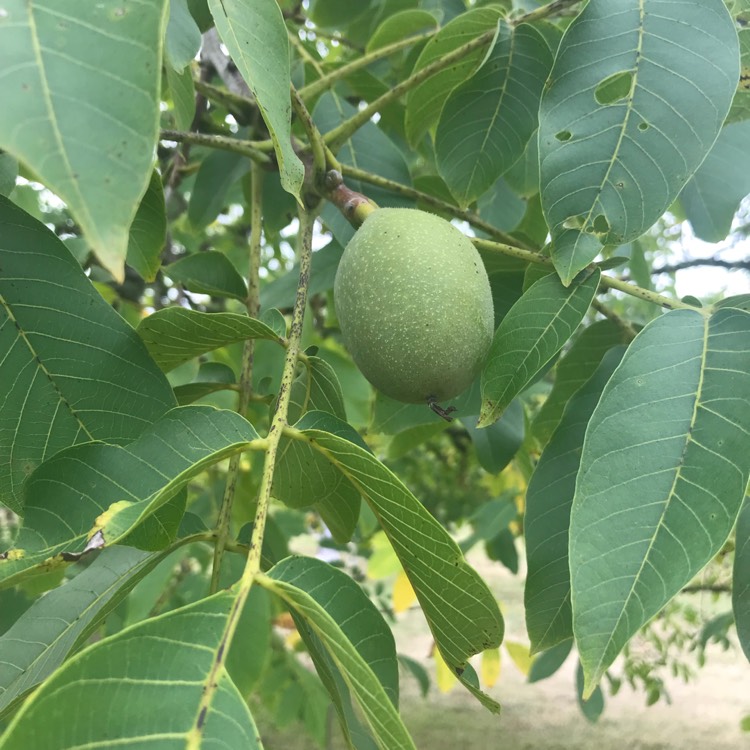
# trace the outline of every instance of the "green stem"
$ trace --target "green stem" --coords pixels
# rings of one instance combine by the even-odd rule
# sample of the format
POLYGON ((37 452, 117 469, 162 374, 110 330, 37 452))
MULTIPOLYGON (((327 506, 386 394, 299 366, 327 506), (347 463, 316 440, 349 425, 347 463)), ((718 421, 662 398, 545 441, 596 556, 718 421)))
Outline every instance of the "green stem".
MULTIPOLYGON (((609 289, 614 289, 635 297, 669 309, 681 309, 700 310, 694 306, 678 300, 672 299, 643 288, 606 275, 602 275, 600 285, 609 289)), ((472 239, 473 244, 480 249, 499 252, 507 256, 512 257, 532 263, 552 267, 553 263, 550 257, 538 252, 526 250, 495 241, 479 239, 472 239)))
MULTIPOLYGON (((249 247, 248 293, 246 304, 247 313, 252 318, 256 318, 259 310, 259 272, 261 252, 262 222, 262 190, 264 171, 255 164, 251 170, 251 209, 250 214, 251 228, 249 247)), ((214 551, 210 593, 214 593, 218 590, 221 565, 230 530, 231 514, 239 473, 241 453, 235 453, 230 457, 225 488, 216 528, 217 539, 214 551)), ((244 418, 252 395, 252 378, 255 340, 250 338, 245 340, 240 374, 238 411, 244 418)))
POLYGON ((432 31, 404 39, 373 51, 323 76, 300 89, 300 96, 305 100, 314 97, 333 86, 336 82, 373 63, 412 45, 428 39, 436 33, 432 31))
POLYGON ((227 136, 205 134, 196 132, 188 132, 169 130, 164 129, 160 134, 160 139, 188 143, 233 152, 246 157, 258 164, 266 165, 270 164, 271 160, 267 153, 259 149, 258 145, 265 147, 265 142, 257 142, 242 140, 227 136))
POLYGON ((284 364, 277 405, 266 440, 265 458, 252 536, 246 564, 242 577, 236 585, 236 597, 229 612, 226 625, 213 662, 205 683, 205 687, 196 714, 197 719, 189 734, 185 750, 201 750, 204 721, 212 704, 235 632, 254 580, 261 569, 261 552, 271 494, 276 457, 283 428, 286 424, 291 389, 300 345, 311 263, 314 216, 306 211, 301 211, 299 235, 300 247, 300 275, 292 318, 291 330, 284 364))
POLYGON ((327 144, 335 151, 344 143, 375 114, 392 102, 397 100, 404 94, 432 76, 462 59, 471 52, 489 44, 494 39, 497 30, 493 29, 484 33, 424 67, 394 87, 333 129, 324 135, 327 144))
POLYGON ((210 101, 229 110, 230 112, 237 113, 246 118, 252 116, 257 110, 257 102, 252 98, 233 93, 224 88, 218 87, 198 79, 194 80, 195 89, 210 101))
POLYGON ((522 247, 528 247, 516 239, 499 230, 473 212, 461 209, 454 205, 428 194, 402 184, 345 164, 341 164, 339 170, 344 176, 377 186, 403 196, 417 200, 438 210, 447 212, 456 217, 466 221, 476 228, 485 232, 499 241, 510 245, 513 244, 522 247))
POLYGON ((601 314, 606 318, 617 324, 623 331, 629 340, 633 340, 636 336, 637 332, 630 323, 626 321, 597 299, 595 298, 592 302, 592 308, 601 314))
POLYGON ((316 190, 319 194, 323 188, 327 169, 327 147, 308 110, 295 87, 291 84, 291 98, 294 111, 301 122, 308 137, 313 158, 313 169, 314 173, 313 182, 316 190))

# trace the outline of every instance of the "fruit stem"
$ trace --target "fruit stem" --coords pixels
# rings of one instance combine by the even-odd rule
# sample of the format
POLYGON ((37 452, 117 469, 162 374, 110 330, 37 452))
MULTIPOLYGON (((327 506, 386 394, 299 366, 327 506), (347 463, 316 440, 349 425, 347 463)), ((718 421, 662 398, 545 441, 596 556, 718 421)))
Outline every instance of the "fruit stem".
POLYGON ((325 182, 327 169, 327 148, 319 131, 312 119, 311 115, 293 84, 290 84, 292 106, 297 116, 301 122, 308 137, 313 158, 313 182, 316 192, 320 193, 325 182))
MULTIPOLYGON (((251 228, 249 246, 248 294, 246 302, 247 313, 252 318, 256 318, 259 310, 259 274, 261 251, 262 225, 262 189, 264 172, 258 165, 253 165, 251 172, 251 197, 250 214, 251 228)), ((217 523, 210 592, 214 593, 218 590, 221 565, 229 534, 231 514, 239 472, 241 453, 236 453, 231 456, 228 468, 224 493, 217 523)), ((240 377, 238 411, 245 418, 252 393, 252 378, 255 340, 249 337, 244 343, 240 377)))
POLYGON ((334 204, 354 227, 358 228, 370 214, 378 208, 377 204, 362 194, 352 190, 345 185, 341 173, 334 169, 330 169, 325 176, 325 197, 334 204))

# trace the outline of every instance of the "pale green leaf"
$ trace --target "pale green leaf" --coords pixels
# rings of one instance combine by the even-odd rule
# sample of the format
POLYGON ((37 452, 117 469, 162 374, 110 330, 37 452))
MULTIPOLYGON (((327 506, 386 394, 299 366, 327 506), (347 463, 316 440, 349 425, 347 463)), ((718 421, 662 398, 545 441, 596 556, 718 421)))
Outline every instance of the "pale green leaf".
POLYGON ((543 208, 554 239, 570 219, 579 219, 585 237, 590 231, 603 244, 620 245, 639 236, 667 209, 711 149, 731 104, 739 73, 738 43, 734 24, 722 0, 615 0, 588 3, 565 32, 541 103, 539 136, 543 208))
POLYGON ((528 682, 531 683, 541 681, 550 677, 558 671, 562 666, 571 652, 573 643, 572 637, 545 651, 535 656, 532 662, 528 677, 528 682))
POLYGON ((594 373, 568 401, 561 418, 535 468, 527 489, 524 522, 527 564, 527 576, 524 594, 526 625, 533 652, 549 649, 559 643, 571 639, 573 634, 570 598, 570 578, 568 556, 570 514, 586 428, 605 386, 623 356, 624 348, 618 347, 604 354, 594 373))
POLYGON ((172 106, 172 113, 174 120, 174 125, 177 130, 186 131, 190 129, 195 116, 196 103, 195 98, 195 89, 191 69, 188 65, 183 72, 178 74, 171 67, 167 66, 166 75, 172 106))
POLYGON ((697 237, 707 242, 720 242, 729 234, 734 216, 743 198, 750 193, 750 152, 747 147, 750 140, 750 119, 724 127, 711 151, 680 195, 680 200, 686 215, 697 237))
POLYGON ((166 19, 166 0, 144 0, 137 4, 111 0, 81 4, 72 9, 68 0, 40 0, 32 4, 18 0, 7 1, 0 19, 0 81, 5 105, 0 110, 0 145, 29 167, 44 184, 66 202, 100 261, 118 279, 123 280, 129 228, 152 173, 154 148, 158 133, 162 41, 166 19))
POLYGON ((525 416, 523 406, 518 399, 514 399, 498 421, 484 429, 477 429, 474 419, 463 420, 472 440, 479 463, 485 471, 494 474, 500 473, 510 462, 518 451, 522 444, 525 436, 525 416))
POLYGON ((605 388, 587 428, 571 515, 569 551, 574 631, 586 677, 587 696, 630 638, 718 553, 734 525, 747 486, 750 467, 750 313, 724 307, 709 317, 700 311, 676 310, 652 321, 638 335, 605 388))
POLYGON ((737 523, 736 534, 736 545, 734 563, 732 590, 732 600, 734 616, 739 640, 746 656, 750 661, 750 499, 746 499, 737 523))
POLYGON ((261 742, 248 707, 225 671, 219 674, 214 697, 205 715, 201 711, 202 700, 218 650, 222 648, 227 619, 235 598, 231 592, 222 592, 199 602, 138 624, 92 645, 74 657, 43 684, 23 706, 0 740, 1 750, 27 750, 33 747, 48 750, 74 750, 121 747, 155 750, 186 748, 189 737, 196 737, 199 745, 260 750, 261 742))
POLYGON ((4 384, 0 410, 0 501, 17 512, 22 512, 21 484, 37 465, 68 446, 91 440, 127 443, 176 403, 167 381, 149 357, 141 340, 114 310, 100 296, 62 242, 45 227, 5 198, 0 196, 0 381, 4 384), (92 387, 91 377, 96 377, 96 387, 92 387))
POLYGON ((598 269, 568 287, 564 287, 556 276, 548 275, 535 282, 513 306, 503 319, 496 332, 482 372, 482 406, 478 427, 485 427, 497 420, 515 397, 527 387, 560 350, 581 322, 590 305, 599 283, 600 274, 598 269))
POLYGON ((527 144, 537 127, 539 103, 544 84, 553 62, 553 56, 540 32, 528 23, 512 28, 502 22, 497 40, 487 61, 473 77, 454 91, 444 105, 436 134, 435 147, 438 170, 460 205, 466 207, 490 188, 523 154, 527 144))
POLYGON ((561 358, 555 369, 555 380, 551 391, 532 422, 532 434, 542 445, 546 444, 561 419, 565 407, 572 395, 587 381, 601 361, 605 353, 614 346, 627 343, 628 337, 627 333, 619 323, 607 319, 598 321, 585 328, 575 340, 568 352, 561 358))
POLYGON ((244 301, 247 297, 247 287, 242 277, 232 263, 224 253, 216 251, 206 251, 189 255, 172 263, 164 269, 164 273, 173 281, 182 285, 186 290, 218 297, 229 297, 244 301))
POLYGON ((276 332, 263 322, 237 313, 206 313, 178 307, 169 307, 158 311, 144 318, 139 325, 137 330, 154 361, 166 372, 195 357, 231 343, 251 338, 280 341, 276 332))
MULTIPOLYGON (((412 90, 407 97, 405 121, 406 133, 410 144, 416 144, 429 129, 438 121, 445 102, 452 91, 475 73, 485 60, 493 42, 488 41, 487 46, 474 51, 452 65, 430 77, 412 90)), ((497 28, 503 14, 499 8, 480 8, 467 11, 448 23, 425 45, 414 66, 413 74, 480 35, 497 28)))
MULTIPOLYGON (((330 461, 363 496, 380 522, 400 560, 417 595, 440 652, 453 671, 458 673, 467 668, 468 657, 487 649, 497 647, 502 640, 504 624, 494 597, 483 580, 466 562, 457 545, 442 527, 396 477, 366 450, 350 441, 320 429, 306 429, 299 431, 289 431, 291 438, 306 442, 330 461)), ((489 699, 487 704, 496 710, 500 707, 489 699)))
POLYGON ((354 581, 347 583, 345 574, 317 561, 291 558, 282 562, 266 575, 259 575, 256 579, 258 583, 279 596, 299 613, 321 642, 340 671, 347 686, 354 696, 381 750, 394 750, 415 747, 382 681, 383 677, 392 684, 398 680, 398 674, 392 635, 375 608, 362 594, 352 601, 354 581), (374 640, 372 629, 374 622, 379 623, 374 640), (348 595, 338 596, 343 586, 348 595))
POLYGON ((294 151, 291 142, 291 116, 289 44, 283 16, 276 0, 253 0, 252 4, 240 0, 209 0, 209 7, 216 23, 217 31, 254 96, 273 143, 284 189, 299 199, 304 177, 304 166, 294 151))
POLYGON ((296 423, 307 411, 321 411, 329 413, 345 421, 346 415, 342 390, 334 369, 324 360, 315 356, 308 356, 299 375, 292 384, 287 420, 290 423, 296 423))
POLYGON ((165 201, 161 179, 158 172, 154 171, 147 190, 142 199, 130 229, 126 262, 133 268, 148 282, 154 281, 161 264, 161 252, 165 244, 167 226, 165 201))
POLYGON ((557 273, 565 286, 569 286, 572 281, 578 273, 592 262, 602 250, 602 246, 598 238, 592 234, 573 229, 563 229, 554 238, 551 249, 551 256, 557 273))
POLYGON ((169 0, 169 15, 166 32, 164 54, 169 67, 179 74, 197 55, 201 45, 201 32, 191 14, 186 0, 169 0))
POLYGON ((10 154, 0 151, 0 195, 8 197, 15 187, 16 181, 18 174, 18 161, 10 154))
MULTIPOLYGON (((177 407, 143 432, 139 438, 126 446, 96 443, 75 446, 63 451, 40 466, 25 483, 26 516, 12 551, 0 557, 0 580, 4 586, 75 560, 88 548, 113 544, 131 538, 129 534, 172 500, 190 479, 209 466, 236 452, 249 449, 259 437, 252 426, 237 413, 206 406, 177 407)), ((182 513, 174 520, 172 533, 160 527, 152 530, 151 535, 160 534, 157 545, 147 535, 138 546, 164 547, 176 531, 182 513)))

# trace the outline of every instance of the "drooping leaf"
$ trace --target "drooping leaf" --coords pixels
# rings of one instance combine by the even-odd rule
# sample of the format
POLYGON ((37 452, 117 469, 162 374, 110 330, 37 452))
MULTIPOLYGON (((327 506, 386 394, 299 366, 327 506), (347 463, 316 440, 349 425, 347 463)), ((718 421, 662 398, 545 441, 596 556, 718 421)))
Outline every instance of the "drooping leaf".
POLYGON ((469 519, 473 529, 473 533, 461 541, 459 546, 465 555, 477 542, 488 542, 508 527, 508 525, 518 516, 518 510, 512 498, 504 495, 497 499, 491 500, 483 504, 469 519))
POLYGON ((580 323, 589 307, 599 284, 600 272, 595 270, 567 288, 553 275, 546 276, 537 281, 514 305, 502 321, 496 332, 482 372, 482 406, 478 427, 486 427, 498 419, 511 402, 556 355, 580 323))
POLYGON ((139 337, 101 297, 62 242, 45 227, 6 199, 0 196, 0 381, 4 384, 0 410, 0 501, 16 512, 22 512, 21 484, 37 465, 68 446, 90 440, 129 442, 176 403, 167 381, 149 357, 139 337), (96 388, 90 383, 95 372, 96 388))
MULTIPOLYGON (((490 40, 487 44, 462 58, 453 65, 428 78, 409 93, 406 106, 405 127, 409 141, 413 146, 437 122, 446 100, 452 91, 470 77, 483 64, 494 41, 490 40)), ((413 72, 416 72, 477 37, 498 27, 502 14, 498 8, 480 8, 467 11, 445 25, 424 47, 415 64, 413 72)))
MULTIPOLYGON (((77 558, 89 545, 104 546, 119 542, 173 498, 190 479, 208 466, 240 450, 247 450, 258 437, 252 426, 238 414, 205 406, 176 407, 142 433, 139 438, 126 446, 96 443, 74 446, 48 460, 34 472, 25 485, 26 511, 23 524, 13 549, 0 559, 0 580, 4 586, 46 570, 60 567, 77 558)), ((153 529, 161 535, 156 540, 142 539, 141 545, 152 549, 166 546, 177 531, 181 514, 174 520, 173 529, 153 529)))
POLYGON ((398 670, 391 633, 381 616, 362 592, 354 589, 357 585, 345 574, 321 562, 307 558, 290 558, 282 562, 270 571, 257 577, 258 583, 279 596, 301 616, 323 645, 340 672, 348 688, 354 695, 379 747, 383 750, 415 747, 399 716, 393 701, 398 699, 396 694, 386 692, 385 684, 398 684, 398 670), (376 622, 376 638, 373 637, 373 627, 376 622), (340 595, 343 586, 346 595, 340 595))
POLYGON ((151 176, 158 129, 161 56, 166 16, 166 0, 146 0, 136 6, 112 0, 84 4, 73 13, 65 0, 41 0, 32 4, 10 0, 0 20, 0 66, 5 105, 0 109, 0 145, 25 164, 68 205, 101 263, 118 279, 123 279, 129 228, 151 176))
POLYGON ((563 641, 549 649, 537 655, 533 660, 528 676, 528 682, 533 683, 546 679, 554 674, 560 669, 572 650, 573 641, 570 637, 567 641, 563 641))
POLYGON ((566 405, 571 397, 591 376, 608 350, 627 341, 627 333, 617 322, 608 319, 598 321, 584 329, 556 366, 553 388, 532 423, 532 434, 542 445, 546 444, 559 423, 566 405))
POLYGON ((242 76, 254 95, 273 142, 282 183, 285 190, 299 199, 304 177, 304 167, 291 146, 291 115, 289 43, 282 13, 276 0, 254 0, 252 4, 237 0, 209 0, 209 7, 214 18, 217 30, 242 76))
POLYGON ((134 268, 147 282, 153 282, 160 267, 160 256, 165 243, 167 225, 164 193, 159 173, 154 171, 145 194, 142 199, 130 229, 126 260, 127 264, 134 268))
POLYGON ((589 697, 584 697, 584 669, 579 661, 576 673, 576 690, 579 708, 587 720, 592 723, 596 723, 603 712, 604 708, 604 696, 601 689, 598 685, 589 697))
POLYGON ((249 159, 233 152, 216 150, 208 154, 202 161, 192 189, 188 206, 188 216, 192 228, 198 231, 204 229, 213 222, 226 206, 226 199, 229 191, 250 169, 249 159))
POLYGON ((166 30, 164 54, 169 67, 179 74, 197 55, 201 45, 201 32, 191 14, 186 0, 169 0, 169 17, 166 30))
POLYGON ((342 390, 334 369, 324 360, 315 356, 308 356, 292 386, 287 417, 288 422, 295 423, 308 411, 321 411, 329 413, 342 420, 346 421, 346 414, 342 390))
POLYGON ((191 737, 197 737, 198 744, 258 750, 262 747, 249 709, 226 672, 220 673, 212 702, 204 713, 202 702, 234 599, 231 592, 221 592, 199 602, 138 624, 94 644, 75 656, 49 678, 23 706, 0 740, 1 750, 27 750, 32 747, 68 750, 84 747, 137 747, 143 750, 186 747, 191 737))
POLYGON ((680 201, 687 217, 697 237, 707 242, 719 242, 729 234, 734 216, 743 198, 750 193, 750 156, 747 145, 750 135, 750 119, 729 125, 723 128, 714 146, 704 161, 680 194, 680 201))
POLYGON ((620 245, 641 235, 670 205, 712 147, 731 103, 739 72, 737 35, 723 0, 614 0, 588 3, 565 31, 541 104, 539 132, 542 198, 545 215, 555 240, 568 221, 579 218, 586 243, 596 238, 603 244, 620 245))
POLYGON ((119 603, 132 587, 170 553, 172 549, 159 553, 151 553, 126 547, 116 546, 101 551, 97 559, 71 581, 41 598, 0 637, 0 715, 14 708, 22 697, 56 670, 78 644, 82 643, 95 626, 119 603))
POLYGON ((525 418, 523 406, 519 400, 515 399, 508 407, 499 420, 486 428, 480 430, 475 427, 472 419, 465 420, 467 429, 470 435, 480 464, 487 472, 495 474, 500 473, 510 462, 518 451, 523 442, 525 434, 525 418))
POLYGON ((399 663, 413 676, 419 685, 421 696, 426 697, 429 691, 430 684, 429 675, 423 666, 418 662, 399 653, 398 658, 399 663))
POLYGON ((193 382, 174 387, 175 396, 180 406, 186 405, 214 392, 236 387, 236 375, 230 366, 217 362, 202 362, 193 382))
POLYGON ((207 251, 189 255, 171 264, 164 269, 165 274, 174 281, 190 291, 221 297, 230 297, 244 301, 247 296, 247 287, 242 277, 232 263, 225 254, 217 251, 207 251))
POLYGON ((394 14, 383 21, 374 32, 368 41, 366 49, 368 53, 379 48, 387 46, 410 36, 432 29, 436 29, 438 24, 434 15, 425 10, 417 9, 408 9, 394 14))
POLYGON ((562 229, 554 238, 551 250, 551 255, 555 269, 564 285, 568 287, 576 275, 597 257, 603 248, 597 236, 575 229, 562 229))
POLYGON ((190 130, 196 112, 195 89, 191 70, 189 66, 184 69, 182 73, 176 73, 171 66, 167 66, 166 75, 169 92, 173 107, 172 111, 175 129, 185 131, 190 130))
POLYGON ((717 553, 735 524, 750 472, 750 313, 724 307, 710 316, 701 311, 675 310, 651 322, 637 336, 605 388, 587 429, 571 515, 569 551, 574 631, 585 674, 587 697, 630 637, 657 612, 717 553))
POLYGON ((737 522, 736 535, 736 544, 733 573, 732 600, 734 616, 739 640, 746 657, 750 660, 750 500, 746 500, 737 522))
POLYGON ((473 77, 454 91, 444 105, 437 129, 435 145, 437 165, 441 175, 461 206, 467 206, 484 193, 522 156, 529 140, 537 128, 539 103, 544 84, 553 62, 553 55, 539 31, 527 23, 513 28, 501 22, 497 40, 487 61, 473 77))
POLYGON ((586 428, 605 386, 623 356, 624 348, 618 347, 606 353, 594 373, 568 401, 561 418, 537 464, 527 489, 524 528, 528 569, 524 597, 526 624, 533 652, 546 650, 573 636, 570 597, 570 577, 568 559, 568 533, 576 480, 586 428))
POLYGON ((491 709, 499 710, 499 706, 480 692, 477 685, 469 683, 468 657, 486 649, 497 647, 502 640, 504 624, 495 600, 485 583, 465 561, 458 546, 438 523, 396 477, 371 454, 355 443, 321 429, 310 428, 290 432, 293 439, 305 442, 328 459, 360 492, 378 518, 412 583, 441 653, 453 671, 464 676, 463 683, 491 709))
POLYGON ((169 307, 158 311, 144 318, 139 325, 137 330, 150 354, 162 370, 166 372, 195 357, 231 343, 251 338, 280 341, 276 332, 263 322, 238 313, 208 313, 177 307, 169 307))

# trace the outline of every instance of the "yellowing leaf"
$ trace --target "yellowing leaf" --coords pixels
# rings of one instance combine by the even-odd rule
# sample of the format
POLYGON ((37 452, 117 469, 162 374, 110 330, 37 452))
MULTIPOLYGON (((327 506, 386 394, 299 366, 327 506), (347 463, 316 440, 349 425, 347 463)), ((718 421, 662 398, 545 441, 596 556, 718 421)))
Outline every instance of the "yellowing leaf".
POLYGON ((499 648, 484 651, 482 655, 481 668, 481 682, 486 688, 490 688, 494 686, 499 678, 501 671, 501 657, 499 648))
POLYGON ((405 572, 401 571, 398 575, 395 581, 393 591, 393 610, 397 614, 407 611, 411 605, 415 602, 417 598, 412 586, 405 572))
POLYGON ((528 676, 531 666, 533 660, 530 654, 530 650, 528 645, 505 640, 505 644, 506 650, 514 663, 524 676, 528 676))
POLYGON ((433 655, 435 660, 436 680, 437 686, 441 693, 446 693, 450 692, 458 681, 456 676, 447 664, 446 664, 439 651, 435 648, 433 655))

